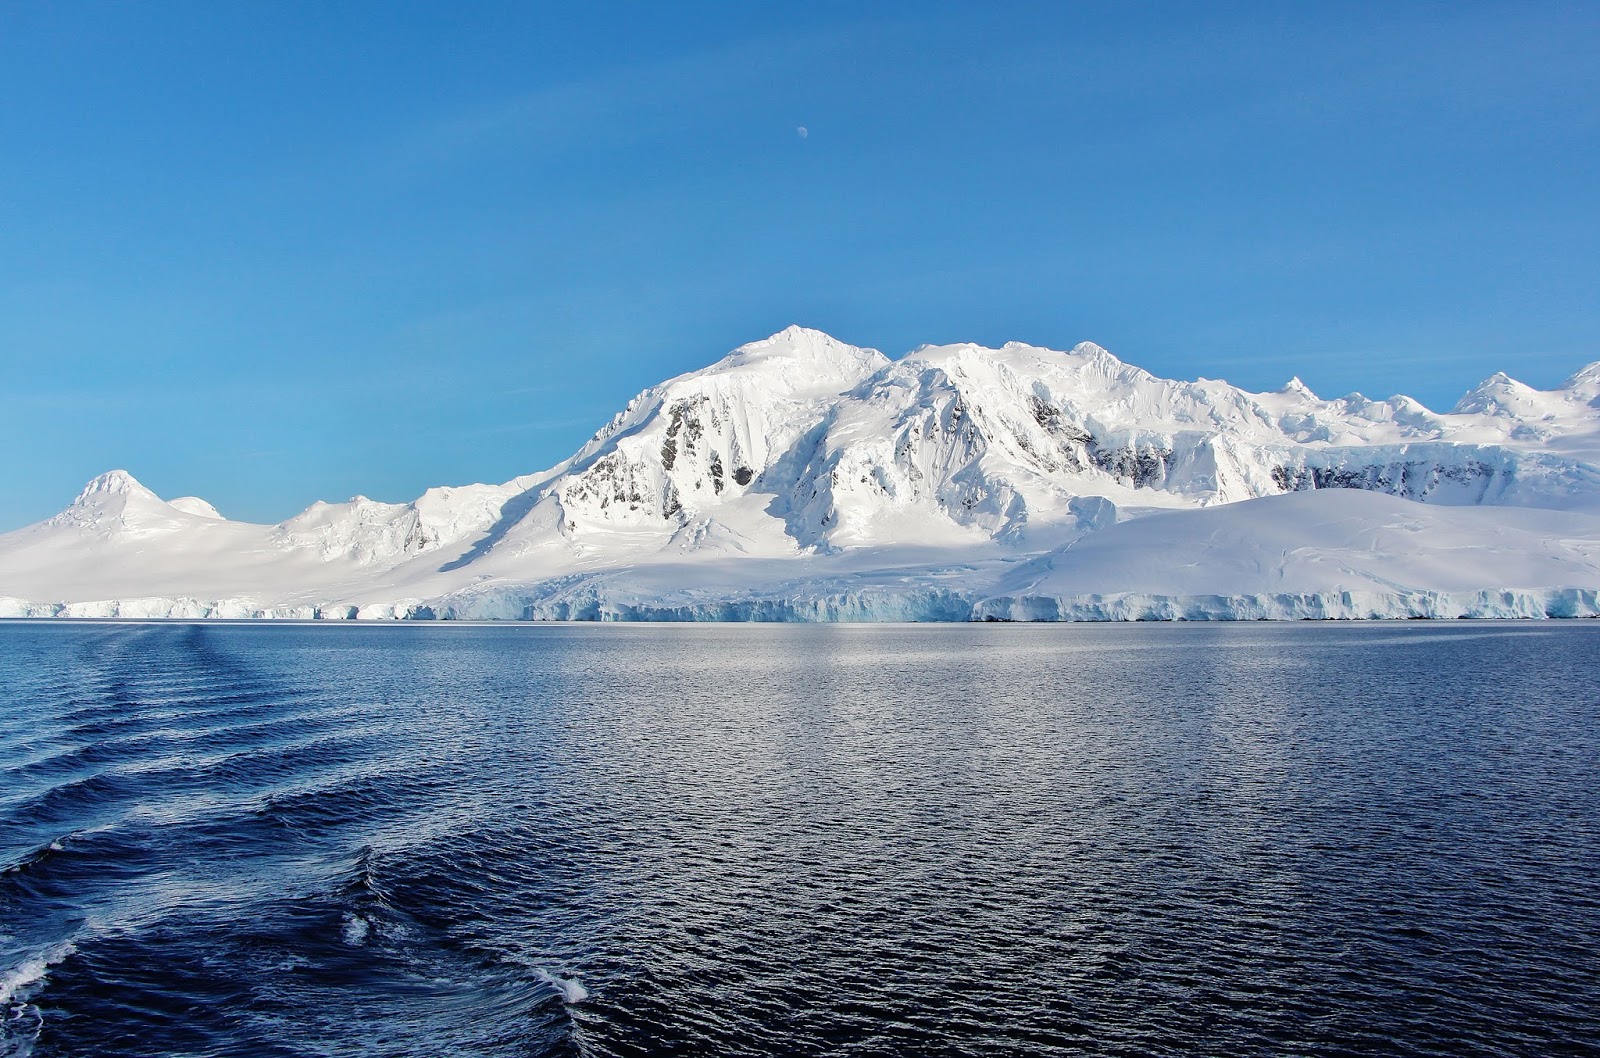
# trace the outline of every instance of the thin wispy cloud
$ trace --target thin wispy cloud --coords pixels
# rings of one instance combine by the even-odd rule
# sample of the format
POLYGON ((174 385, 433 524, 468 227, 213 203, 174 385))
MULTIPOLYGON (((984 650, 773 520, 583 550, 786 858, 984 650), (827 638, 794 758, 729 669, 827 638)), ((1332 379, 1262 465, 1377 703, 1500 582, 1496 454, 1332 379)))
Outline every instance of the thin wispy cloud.
MULTIPOLYGON (((535 91, 496 100, 418 126, 392 146, 393 159, 403 167, 440 166, 509 146, 551 157, 602 142, 679 135, 732 113, 747 112, 759 107, 767 89, 794 80, 795 71, 820 52, 859 51, 859 31, 835 30, 824 33, 754 37, 734 44, 548 85, 535 91)), ((809 134, 805 126, 795 129, 802 140, 809 134)))

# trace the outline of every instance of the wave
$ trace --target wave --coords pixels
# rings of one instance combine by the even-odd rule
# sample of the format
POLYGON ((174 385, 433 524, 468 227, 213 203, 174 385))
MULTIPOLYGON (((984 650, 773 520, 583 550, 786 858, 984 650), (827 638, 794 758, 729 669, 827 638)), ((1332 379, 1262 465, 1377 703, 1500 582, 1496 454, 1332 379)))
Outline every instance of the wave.
POLYGON ((65 843, 67 839, 63 837, 38 846, 30 850, 14 861, 0 868, 0 877, 23 874, 32 871, 65 850, 65 843))
POLYGON ((73 955, 77 950, 74 942, 62 941, 31 954, 0 974, 0 1058, 30 1058, 43 1030, 43 1014, 31 1001, 45 984, 51 969, 73 955))
POLYGON ((577 977, 565 978, 542 969, 537 971, 539 978, 557 991, 565 1005, 576 1005, 589 999, 590 993, 577 977))
POLYGON ((0 1005, 8 1005, 30 998, 47 976, 50 969, 75 953, 77 949, 72 941, 63 941, 28 957, 10 969, 0 974, 0 1005))

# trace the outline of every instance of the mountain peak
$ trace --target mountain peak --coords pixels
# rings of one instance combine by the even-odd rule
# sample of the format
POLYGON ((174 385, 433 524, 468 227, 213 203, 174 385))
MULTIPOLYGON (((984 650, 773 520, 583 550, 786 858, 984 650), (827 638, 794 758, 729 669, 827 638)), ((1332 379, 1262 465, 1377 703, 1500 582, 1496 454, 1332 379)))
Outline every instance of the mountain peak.
POLYGON ((92 479, 85 485, 75 502, 79 504, 89 502, 99 496, 146 496, 155 497, 153 493, 125 470, 117 469, 102 474, 92 479))
POLYGON ((1600 397, 1600 361, 1595 361, 1582 368, 1563 382, 1560 388, 1588 397, 1600 397))
POLYGON ((848 379, 851 384, 887 364, 888 359, 876 350, 853 346, 819 330, 792 325, 764 339, 741 346, 710 367, 683 377, 694 377, 722 374, 730 370, 770 364, 781 373, 792 373, 797 370, 816 376, 818 381, 836 376, 848 379))
POLYGON ((840 350, 852 350, 856 348, 835 338, 823 331, 798 325, 791 325, 767 337, 738 347, 725 359, 741 362, 773 355, 792 357, 805 357, 823 355, 840 350))
POLYGON ((1485 414, 1504 415, 1511 414, 1511 408, 1522 395, 1534 393, 1531 388, 1501 371, 1497 371, 1480 383, 1461 398, 1452 410, 1459 414, 1485 414))
POLYGON ((79 526, 117 531, 167 525, 174 511, 168 504, 124 470, 117 469, 100 475, 90 480, 70 505, 50 520, 50 524, 79 526))
POLYGON ((1309 400, 1317 400, 1316 394, 1297 376, 1293 376, 1278 392, 1288 395, 1296 395, 1309 400))
POLYGON ((806 327, 798 324, 792 324, 771 335, 763 341, 770 342, 785 340, 789 341, 802 340, 820 340, 828 342, 838 341, 833 336, 819 329, 806 327))

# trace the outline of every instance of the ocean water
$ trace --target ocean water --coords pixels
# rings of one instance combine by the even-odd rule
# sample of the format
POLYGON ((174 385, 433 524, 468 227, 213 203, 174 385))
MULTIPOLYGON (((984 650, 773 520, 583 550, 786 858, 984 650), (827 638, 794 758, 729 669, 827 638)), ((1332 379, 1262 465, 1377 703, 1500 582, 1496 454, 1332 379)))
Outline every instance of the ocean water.
POLYGON ((1053 626, 347 626, 19 623, 0 625, 0 1055, 1550 1055, 1600 1052, 1600 622, 1053 626))

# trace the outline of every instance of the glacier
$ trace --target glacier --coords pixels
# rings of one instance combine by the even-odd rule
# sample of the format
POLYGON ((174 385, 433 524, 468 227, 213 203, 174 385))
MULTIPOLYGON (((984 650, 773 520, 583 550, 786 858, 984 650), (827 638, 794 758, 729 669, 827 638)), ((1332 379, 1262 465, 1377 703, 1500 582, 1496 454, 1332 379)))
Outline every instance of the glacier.
POLYGON ((503 483, 433 488, 411 502, 321 502, 274 526, 231 521, 198 496, 164 500, 120 469, 93 479, 59 515, 0 536, 0 617, 772 621, 1244 620, 1597 616, 1600 606, 1600 363, 1589 364, 1553 390, 1539 390, 1497 373, 1440 413, 1406 397, 1321 399, 1295 378, 1273 393, 1251 393, 1218 380, 1163 380, 1088 342, 1062 352, 1023 344, 923 346, 897 359, 793 326, 642 392, 562 464, 503 483))

